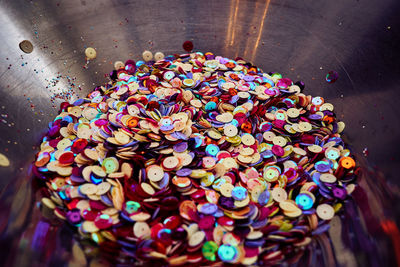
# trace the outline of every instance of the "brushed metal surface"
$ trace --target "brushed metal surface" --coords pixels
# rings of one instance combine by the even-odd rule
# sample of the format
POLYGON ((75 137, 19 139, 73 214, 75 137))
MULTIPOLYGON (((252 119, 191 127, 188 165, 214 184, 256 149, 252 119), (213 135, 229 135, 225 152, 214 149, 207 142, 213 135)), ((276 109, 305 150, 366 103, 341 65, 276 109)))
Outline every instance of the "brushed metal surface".
MULTIPOLYGON (((0 167, 1 210, 2 218, 0 225, 2 244, 11 244, 9 254, 21 253, 21 233, 26 233, 38 219, 37 211, 32 210, 35 197, 30 185, 29 164, 33 159, 41 136, 46 132, 48 122, 57 114, 57 107, 62 100, 55 95, 72 93, 71 99, 84 96, 96 85, 104 83, 107 79, 104 74, 112 70, 114 60, 139 59, 143 50, 161 51, 165 54, 183 53, 182 43, 187 40, 193 41, 196 51, 210 52, 232 58, 239 56, 251 61, 267 72, 277 71, 294 80, 303 80, 306 85, 305 93, 321 96, 335 105, 336 115, 347 123, 345 131, 348 141, 367 169, 379 168, 382 178, 375 181, 376 175, 367 176, 369 185, 366 192, 374 216, 379 221, 380 216, 397 219, 400 208, 390 205, 391 201, 398 198, 400 155, 398 140, 400 136, 399 116, 400 112, 399 96, 400 21, 397 17, 400 7, 399 0, 373 0, 299 1, 269 0, 190 1, 66 0, 0 0, 0 121, 0 152, 6 155, 12 164, 8 167, 0 167), (20 50, 18 44, 25 39, 33 43, 34 51, 27 55, 20 50), (97 49, 97 58, 86 64, 84 50, 89 46, 97 49), (326 83, 325 76, 331 69, 339 72, 339 79, 333 84, 326 83), (368 158, 362 154, 367 147, 368 158)), ((386 240, 375 258, 390 264, 394 259, 391 255, 392 251, 380 251, 391 243, 378 231, 374 238, 386 240)), ((372 252, 361 248, 362 259, 357 258, 355 247, 349 263, 374 264, 366 255, 372 252)), ((40 263, 41 258, 28 257, 26 264, 33 258, 40 263)))

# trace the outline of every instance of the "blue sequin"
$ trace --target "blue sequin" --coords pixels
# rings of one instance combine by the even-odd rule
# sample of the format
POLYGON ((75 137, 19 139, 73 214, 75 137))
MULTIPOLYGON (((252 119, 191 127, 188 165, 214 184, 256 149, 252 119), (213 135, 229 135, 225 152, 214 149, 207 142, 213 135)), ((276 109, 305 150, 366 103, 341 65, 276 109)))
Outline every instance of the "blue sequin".
POLYGON ((310 196, 306 194, 300 193, 296 198, 295 203, 303 210, 307 210, 311 208, 312 208, 313 204, 314 204, 313 200, 310 196))
POLYGON ((212 156, 216 156, 220 150, 218 146, 213 144, 209 144, 209 146, 208 144, 205 150, 207 155, 212 156))
POLYGON ((221 260, 225 262, 229 262, 234 260, 237 257, 238 253, 237 249, 235 247, 228 244, 223 244, 225 245, 221 245, 218 250, 218 255, 221 260))
POLYGON ((205 110, 210 111, 216 109, 217 105, 215 102, 208 102, 205 106, 205 110))

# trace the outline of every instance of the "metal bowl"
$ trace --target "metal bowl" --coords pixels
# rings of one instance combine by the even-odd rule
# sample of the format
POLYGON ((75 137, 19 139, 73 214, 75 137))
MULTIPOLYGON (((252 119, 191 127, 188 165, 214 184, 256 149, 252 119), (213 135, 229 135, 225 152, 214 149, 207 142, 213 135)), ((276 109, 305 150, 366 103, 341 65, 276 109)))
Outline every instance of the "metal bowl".
MULTIPOLYGON (((74 256, 76 261, 82 260, 82 252, 77 247, 68 227, 50 221, 40 213, 37 203, 39 195, 29 169, 41 137, 46 131, 48 122, 56 115, 58 105, 66 99, 81 97, 108 79, 103 75, 113 69, 113 61, 140 58, 143 50, 160 51, 167 55, 184 52, 181 44, 188 39, 194 43, 194 50, 213 53, 231 58, 240 57, 247 59, 267 72, 277 71, 294 80, 303 80, 306 85, 305 92, 314 96, 319 95, 334 104, 337 116, 346 122, 346 137, 364 170, 353 198, 348 201, 344 212, 334 220, 328 235, 316 238, 306 250, 297 265, 386 266, 397 264, 394 252, 398 250, 399 232, 396 226, 400 209, 395 204, 399 197, 398 169, 400 165, 400 147, 397 142, 400 135, 399 117, 400 111, 399 99, 400 21, 397 17, 400 7, 400 2, 395 0, 309 1, 247 0, 213 1, 209 0, 191 1, 68 0, 2 0, 0 4, 0 91, 0 152, 8 157, 11 166, 0 168, 0 203, 1 263, 18 266, 68 264, 74 256), (96 47, 97 59, 87 62, 84 52, 86 47, 96 47), (327 84, 325 77, 329 71, 336 71, 340 76, 335 83, 327 84), (19 43, 27 39, 34 45, 31 53, 29 43, 19 43)), ((94 255, 95 249, 87 253, 94 255)))

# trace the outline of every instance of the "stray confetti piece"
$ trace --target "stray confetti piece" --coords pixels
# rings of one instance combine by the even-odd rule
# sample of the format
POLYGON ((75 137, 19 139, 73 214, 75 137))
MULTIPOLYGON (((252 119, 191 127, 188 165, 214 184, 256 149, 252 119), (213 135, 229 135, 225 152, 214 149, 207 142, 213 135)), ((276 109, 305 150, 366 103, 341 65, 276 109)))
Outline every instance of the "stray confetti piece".
POLYGON ((192 42, 188 40, 189 41, 185 41, 182 46, 185 51, 190 52, 192 51, 194 47, 193 42, 192 42))
POLYGON ((89 47, 85 49, 85 54, 88 60, 91 60, 96 58, 97 54, 96 50, 94 49, 95 48, 89 47))
POLYGON ((0 166, 3 167, 8 167, 10 165, 10 161, 9 160, 4 154, 0 153, 0 166))
POLYGON ((336 71, 329 71, 327 75, 326 76, 326 81, 329 83, 333 83, 337 80, 339 75, 338 74, 336 71))
POLYGON ((25 53, 29 54, 30 53, 33 51, 33 44, 29 41, 27 40, 25 40, 19 43, 19 45, 20 49, 25 53))

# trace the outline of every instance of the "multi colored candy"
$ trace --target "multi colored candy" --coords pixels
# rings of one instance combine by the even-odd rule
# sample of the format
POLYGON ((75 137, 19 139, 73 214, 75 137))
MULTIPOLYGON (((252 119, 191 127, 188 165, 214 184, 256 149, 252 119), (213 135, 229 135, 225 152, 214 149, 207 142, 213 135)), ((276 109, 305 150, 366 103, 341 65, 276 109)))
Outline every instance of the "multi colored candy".
MULTIPOLYGON (((62 103, 60 113, 49 125, 50 129, 42 141, 33 169, 36 175, 44 181, 49 193, 42 201, 45 206, 54 210, 55 214, 77 228, 82 236, 98 243, 102 247, 116 247, 118 258, 137 262, 160 261, 172 265, 195 263, 207 265, 217 262, 266 265, 276 264, 285 259, 285 252, 291 247, 305 246, 310 242, 312 234, 328 230, 329 221, 355 187, 356 163, 340 136, 345 124, 336 120, 332 105, 320 97, 308 96, 302 93, 304 84, 294 82, 278 73, 266 73, 242 59, 233 60, 208 53, 196 53, 170 56, 156 55, 158 61, 118 62, 108 84, 98 87, 85 98, 69 103, 62 103)), ((149 61, 154 57, 147 51, 143 54, 149 61)), ((187 49, 193 49, 188 42, 187 49)))

